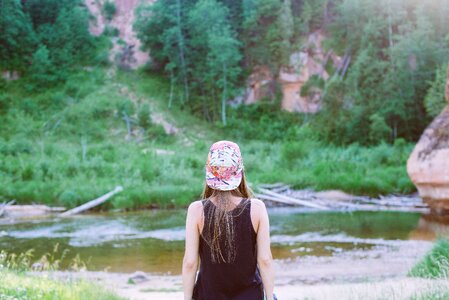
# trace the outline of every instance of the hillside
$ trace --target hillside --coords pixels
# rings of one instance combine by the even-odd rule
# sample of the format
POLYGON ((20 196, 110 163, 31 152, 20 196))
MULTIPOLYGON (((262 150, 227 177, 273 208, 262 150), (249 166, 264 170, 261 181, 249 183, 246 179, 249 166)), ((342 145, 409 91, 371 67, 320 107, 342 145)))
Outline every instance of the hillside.
POLYGON ((0 66, 3 76, 0 82, 0 196, 6 200, 15 199, 20 203, 48 203, 71 207, 95 198, 121 184, 125 191, 114 198, 107 208, 138 208, 158 206, 183 206, 200 196, 203 182, 203 168, 209 144, 221 139, 235 140, 242 148, 247 173, 251 184, 283 182, 298 188, 339 189, 352 193, 372 195, 413 192, 414 188, 406 173, 405 164, 413 145, 429 122, 445 104, 443 95, 446 66, 449 59, 448 0, 430 6, 402 0, 390 7, 383 2, 339 0, 329 1, 294 0, 290 1, 268 0, 237 2, 208 0, 176 2, 165 0, 144 3, 117 1, 25 1, 5 0, 0 21, 0 66))
POLYGON ((383 144, 376 147, 364 148, 356 145, 345 148, 326 145, 310 136, 310 130, 290 122, 295 115, 287 113, 268 113, 270 107, 252 106, 244 110, 238 109, 232 114, 233 126, 224 128, 204 121, 181 109, 168 109, 166 100, 169 94, 169 84, 161 77, 140 71, 120 72, 100 68, 73 74, 65 84, 42 92, 29 94, 23 91, 21 80, 9 83, 5 89, 2 111, 0 138, 0 195, 5 199, 16 199, 18 203, 47 203, 71 207, 92 199, 122 184, 126 190, 114 198, 109 206, 116 208, 133 208, 159 206, 167 207, 184 205, 199 197, 203 182, 203 167, 209 145, 218 139, 232 139, 240 143, 244 155, 246 171, 253 186, 259 183, 286 182, 298 188, 341 189, 350 192, 371 194, 397 192, 410 192, 412 188, 405 171, 404 162, 411 149, 411 145, 403 144, 395 147, 383 144), (266 115, 263 119, 254 114, 258 110, 266 115), (241 122, 242 112, 247 123, 241 122))

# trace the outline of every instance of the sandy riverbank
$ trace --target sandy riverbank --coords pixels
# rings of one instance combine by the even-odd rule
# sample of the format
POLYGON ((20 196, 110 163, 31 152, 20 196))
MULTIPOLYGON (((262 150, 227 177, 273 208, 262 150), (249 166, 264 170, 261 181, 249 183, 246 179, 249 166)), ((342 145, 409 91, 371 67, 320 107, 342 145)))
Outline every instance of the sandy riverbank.
MULTIPOLYGON (((289 260, 275 260, 276 276, 275 292, 281 299, 408 299, 412 296, 438 291, 449 291, 449 281, 440 281, 408 278, 407 273, 410 269, 431 247, 431 243, 419 241, 389 241, 369 249, 337 252, 330 256, 304 256, 289 260)), ((92 282, 96 282, 109 288, 125 298, 134 300, 153 299, 164 300, 183 299, 181 275, 147 274, 142 282, 132 284, 129 280, 133 274, 102 272, 50 272, 52 273, 37 273, 46 276, 61 278, 82 278, 92 282)))
MULTIPOLYGON (((449 296, 449 282, 444 280, 433 280, 405 278, 399 279, 389 279, 371 283, 324 284, 320 284, 311 286, 303 285, 298 285, 276 286, 275 292, 280 300, 301 300, 305 299, 310 300, 314 299, 321 300, 354 300, 358 299, 369 300, 377 300, 381 299, 396 300, 408 299, 415 297, 420 298, 420 297, 432 295, 434 297, 424 299, 447 299, 443 297, 436 298, 436 295, 442 295, 449 296)), ((169 300, 176 300, 183 299, 183 294, 179 291, 164 290, 158 291, 149 291, 144 295, 141 293, 132 295, 132 293, 119 293, 122 295, 131 299, 140 300, 148 299, 169 300)))

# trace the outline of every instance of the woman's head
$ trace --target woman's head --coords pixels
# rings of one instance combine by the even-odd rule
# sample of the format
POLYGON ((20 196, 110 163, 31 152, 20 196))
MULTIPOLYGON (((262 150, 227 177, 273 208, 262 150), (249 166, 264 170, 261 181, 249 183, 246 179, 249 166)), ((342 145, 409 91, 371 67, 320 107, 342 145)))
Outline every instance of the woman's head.
POLYGON ((211 146, 209 151, 205 168, 206 170, 206 180, 202 197, 204 199, 219 195, 220 194, 229 194, 240 197, 249 198, 253 195, 252 194, 246 183, 242 157, 239 146, 235 143, 230 141, 218 141, 211 146))

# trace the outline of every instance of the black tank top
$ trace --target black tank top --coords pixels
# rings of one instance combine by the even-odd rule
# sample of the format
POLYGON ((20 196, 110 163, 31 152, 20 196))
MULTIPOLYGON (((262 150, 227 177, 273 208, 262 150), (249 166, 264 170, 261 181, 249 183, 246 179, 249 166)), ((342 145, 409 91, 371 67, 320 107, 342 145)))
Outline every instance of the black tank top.
POLYGON ((236 255, 234 262, 230 263, 220 262, 212 263, 211 250, 208 244, 202 236, 208 236, 209 225, 212 220, 209 220, 209 211, 214 204, 210 201, 206 200, 202 200, 204 213, 204 227, 200 239, 199 247, 200 263, 200 270, 194 287, 193 296, 193 300, 262 300, 264 296, 262 282, 257 264, 256 241, 257 234, 254 230, 251 220, 251 201, 248 199, 242 199, 239 205, 232 211, 235 237, 236 255))

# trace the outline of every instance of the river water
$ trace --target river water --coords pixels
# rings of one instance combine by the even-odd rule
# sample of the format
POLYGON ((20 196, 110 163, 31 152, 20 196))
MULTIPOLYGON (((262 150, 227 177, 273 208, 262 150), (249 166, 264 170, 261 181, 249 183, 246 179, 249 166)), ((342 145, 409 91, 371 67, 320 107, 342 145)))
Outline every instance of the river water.
MULTIPOLYGON (((53 251, 54 245, 59 244, 59 253, 65 249, 69 249, 63 268, 67 266, 68 261, 77 254, 87 263, 89 270, 107 270, 113 272, 133 272, 137 270, 158 274, 180 274, 184 245, 184 236, 185 210, 154 210, 126 213, 107 213, 82 215, 66 218, 35 219, 11 224, 0 224, 0 249, 12 253, 19 253, 33 248, 36 259, 45 253, 53 251)), ((448 236, 447 225, 417 213, 391 212, 319 212, 293 208, 271 208, 269 211, 271 226, 272 249, 274 258, 280 261, 288 261, 303 257, 330 257, 356 251, 369 251, 376 247, 394 247, 400 244, 422 242, 427 243, 440 235, 448 236)))

